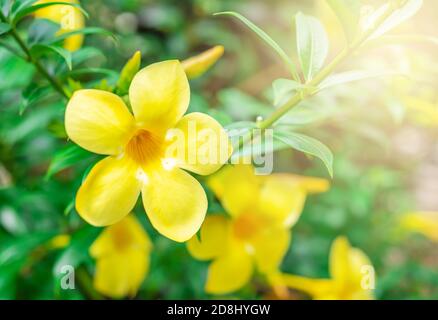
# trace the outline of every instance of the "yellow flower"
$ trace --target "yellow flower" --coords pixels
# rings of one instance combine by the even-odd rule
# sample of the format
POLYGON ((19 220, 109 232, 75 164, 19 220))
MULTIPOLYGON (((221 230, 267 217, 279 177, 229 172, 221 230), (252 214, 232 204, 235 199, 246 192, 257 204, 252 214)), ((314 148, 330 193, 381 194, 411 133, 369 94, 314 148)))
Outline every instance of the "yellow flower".
POLYGON ((47 242, 46 247, 48 250, 52 250, 61 249, 67 247, 70 243, 71 238, 70 237, 68 234, 61 234, 54 237, 47 242))
MULTIPOLYGON (((50 20, 60 25, 59 34, 70 32, 84 28, 85 24, 85 19, 81 11, 73 6, 63 5, 53 5, 40 9, 35 12, 35 17, 50 20)), ((82 45, 84 37, 81 33, 77 35, 74 35, 66 39, 64 43, 64 48, 70 51, 75 51, 79 49, 82 45)), ((54 0, 39 0, 36 4, 55 2, 54 0)), ((67 2, 76 4, 80 4, 78 0, 65 0, 62 2, 67 2)))
POLYGON ((327 35, 330 40, 330 47, 331 51, 336 52, 340 51, 346 44, 346 38, 344 35, 343 27, 335 13, 326 0, 319 0, 314 2, 315 6, 316 15, 320 20, 324 26, 327 33, 327 35))
POLYGON ((209 116, 199 113, 191 113, 184 116, 189 104, 190 90, 187 78, 179 61, 173 60, 153 64, 139 71, 133 79, 129 89, 129 97, 134 116, 129 111, 124 102, 119 96, 106 91, 89 89, 76 91, 67 106, 65 117, 66 131, 70 139, 85 149, 95 153, 109 155, 94 166, 80 188, 76 198, 76 210, 89 223, 96 226, 104 226, 113 224, 119 221, 133 209, 141 192, 144 207, 153 226, 163 235, 173 240, 182 242, 191 238, 199 229, 204 219, 207 208, 207 197, 200 183, 183 169, 202 175, 208 175, 219 169, 228 159, 232 152, 232 148, 226 133, 219 123, 209 116))
POLYGON ((338 237, 333 243, 331 248, 330 255, 329 264, 331 279, 314 279, 298 276, 283 274, 276 280, 289 287, 303 291, 311 295, 314 299, 329 300, 368 300, 373 299, 373 292, 375 280, 375 274, 374 269, 369 259, 364 252, 359 249, 351 247, 346 237, 338 237))
POLYGON ((438 242, 438 212, 417 212, 415 213, 410 213, 403 216, 401 220, 401 225, 404 230, 413 232, 417 232, 422 234, 430 239, 430 240, 438 242))
POLYGON ((148 273, 150 261, 149 255, 152 248, 152 244, 143 228, 133 215, 129 215, 118 223, 104 229, 104 230, 95 241, 90 248, 90 254, 96 261, 96 270, 94 278, 94 286, 97 291, 107 296, 115 298, 121 298, 127 296, 135 296, 138 289, 148 273))
POLYGON ((239 289, 249 281, 255 265, 261 273, 268 274, 277 270, 289 246, 290 240, 290 229, 296 222, 300 216, 307 192, 321 192, 328 189, 328 181, 321 179, 300 177, 287 174, 274 174, 270 176, 255 176, 252 166, 239 165, 224 168, 217 174, 209 178, 209 185, 215 193, 230 216, 212 215, 207 217, 201 229, 200 242, 195 235, 187 244, 189 251, 193 257, 202 260, 214 259, 209 268, 205 291, 214 294, 225 294, 239 289))
POLYGON ((438 101, 429 99, 427 98, 410 96, 404 98, 404 103, 410 116, 412 117, 414 121, 421 125, 425 126, 436 127, 438 124, 438 101))
POLYGON ((198 55, 183 61, 182 65, 189 79, 193 79, 198 77, 202 75, 212 67, 222 56, 224 52, 224 46, 216 46, 198 55))

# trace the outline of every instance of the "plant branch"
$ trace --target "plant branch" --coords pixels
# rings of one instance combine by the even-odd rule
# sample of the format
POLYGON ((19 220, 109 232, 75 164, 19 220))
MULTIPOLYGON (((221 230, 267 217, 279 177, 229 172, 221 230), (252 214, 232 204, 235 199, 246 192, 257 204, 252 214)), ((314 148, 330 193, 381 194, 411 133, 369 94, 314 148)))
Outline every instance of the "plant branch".
MULTIPOLYGON (((309 88, 316 88, 323 81, 343 62, 351 55, 357 51, 395 11, 401 7, 403 3, 396 4, 392 3, 384 13, 375 21, 374 25, 361 35, 354 41, 337 55, 328 65, 324 68, 310 81, 305 85, 309 88)), ((257 122, 257 127, 262 130, 268 129, 293 108, 307 98, 312 96, 318 92, 317 90, 311 90, 305 89, 298 92, 269 116, 269 117, 264 120, 257 122)), ((249 132, 243 139, 239 140, 239 144, 237 145, 237 149, 242 148, 245 143, 253 138, 252 132, 249 132)))
MULTIPOLYGON (((61 84, 57 80, 57 79, 50 75, 47 71, 36 58, 34 58, 28 46, 20 36, 15 28, 15 26, 11 25, 11 29, 9 32, 15 41, 25 54, 27 60, 34 65, 40 74, 47 79, 54 89, 60 93, 63 97, 68 99, 69 95, 64 89, 61 84)), ((9 23, 8 19, 4 15, 0 9, 0 20, 6 23, 9 23)))
MULTIPOLYGON (((343 62, 352 54, 363 45, 366 40, 371 36, 372 36, 379 26, 391 16, 398 7, 389 6, 387 11, 381 15, 372 28, 370 28, 339 54, 307 84, 311 88, 316 87, 324 80, 335 70, 337 66, 343 62)), ((305 93, 301 91, 298 92, 284 104, 266 119, 259 123, 258 127, 261 129, 266 129, 270 127, 283 116, 302 101, 314 94, 310 93, 305 93)))

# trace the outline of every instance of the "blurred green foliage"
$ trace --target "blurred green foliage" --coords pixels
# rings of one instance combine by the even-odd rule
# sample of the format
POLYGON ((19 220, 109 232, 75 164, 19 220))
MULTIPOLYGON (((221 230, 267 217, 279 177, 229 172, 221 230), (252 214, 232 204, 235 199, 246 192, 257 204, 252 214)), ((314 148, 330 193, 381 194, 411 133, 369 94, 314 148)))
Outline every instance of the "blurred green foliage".
MULTIPOLYGON (((298 225, 293 230, 293 238, 290 250, 282 265, 282 271, 316 277, 328 276, 328 257, 330 244, 337 235, 347 235, 353 245, 362 249, 371 259, 377 270, 377 299, 438 299, 438 263, 436 246, 420 236, 405 236, 397 228, 398 215, 422 205, 417 202, 415 181, 419 168, 430 160, 437 145, 437 128, 421 128, 408 117, 400 97, 406 93, 395 91, 392 78, 385 78, 337 87, 309 100, 292 112, 290 118, 297 130, 317 137, 331 148, 335 156, 333 181, 330 192, 309 198, 298 225), (402 134, 412 128, 426 146, 424 154, 407 154, 398 146, 404 142, 402 134)), ((84 0, 83 5, 89 13, 88 27, 104 27, 118 36, 116 44, 109 36, 87 35, 84 48, 72 55, 73 72, 69 72, 61 57, 53 58, 47 66, 57 74, 67 74, 71 88, 80 80, 88 85, 116 85, 117 73, 137 49, 142 53, 143 65, 170 58, 185 59, 213 45, 222 44, 227 54, 208 74, 192 82, 192 96, 190 110, 209 113, 224 125, 241 120, 255 121, 256 116, 271 113, 272 81, 287 74, 277 57, 246 28, 232 19, 212 16, 214 12, 234 10, 250 17, 288 50, 293 53, 292 17, 299 10, 316 16, 315 1, 255 0, 99 0, 92 1, 84 0)), ((81 221, 73 206, 74 196, 83 177, 97 157, 69 145, 63 128, 64 104, 51 95, 35 100, 35 89, 28 86, 38 75, 31 65, 0 47, 0 298, 50 299, 55 298, 75 299, 90 298, 77 290, 59 290, 55 266, 66 259, 72 264, 92 271, 94 263, 87 253, 89 245, 98 232, 81 221), (74 233, 72 244, 67 248, 45 252, 42 247, 52 236, 66 233, 74 233), (60 159, 54 168, 50 164, 53 159, 60 159)), ((150 271, 137 296, 143 299, 199 299, 212 298, 203 291, 207 264, 190 258, 184 244, 177 244, 158 235, 143 216, 143 210, 140 204, 135 211, 151 236, 154 246, 150 271)), ((436 88, 437 48, 429 45, 419 45, 410 49, 388 48, 354 57, 350 63, 354 66, 390 67, 398 63, 410 63, 415 72, 409 93, 414 95, 426 87, 436 88)), ((296 151, 282 150, 275 155, 275 171, 329 177, 320 163, 296 151)), ((417 29, 430 35, 436 32, 436 22, 430 12, 437 12, 438 4, 430 1, 414 23, 417 29)), ((263 298, 269 296, 270 289, 262 282, 257 280, 229 298, 263 298)), ((209 213, 223 210, 208 188, 209 213)), ((41 33, 40 25, 33 28, 41 33)))

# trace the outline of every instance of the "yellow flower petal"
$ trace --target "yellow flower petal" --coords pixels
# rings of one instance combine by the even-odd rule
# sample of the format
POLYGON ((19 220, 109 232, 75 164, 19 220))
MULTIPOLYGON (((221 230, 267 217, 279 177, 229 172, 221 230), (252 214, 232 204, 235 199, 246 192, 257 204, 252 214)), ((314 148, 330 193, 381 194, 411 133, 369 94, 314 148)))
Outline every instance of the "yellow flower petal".
POLYGON ((254 168, 249 165, 231 165, 222 169, 216 174, 209 178, 208 183, 209 186, 220 200, 223 206, 231 216, 236 217, 244 213, 253 212, 256 207, 255 201, 259 194, 260 182, 254 174, 254 168))
MULTIPOLYGON (((40 9, 35 12, 35 17, 47 19, 59 24, 60 28, 58 34, 61 34, 77 30, 84 28, 85 24, 85 19, 81 11, 74 7, 66 5, 53 5, 40 9)), ((64 44, 64 48, 71 51, 75 51, 79 49, 82 45, 84 37, 81 33, 70 37, 65 40, 64 44)), ((54 0, 39 0, 36 4, 55 2, 54 0)), ((79 4, 79 1, 75 0, 66 0, 62 2, 66 2, 79 4)))
POLYGON ((317 193, 327 191, 329 187, 329 182, 324 179, 308 177, 303 177, 290 174, 274 174, 262 178, 264 182, 261 189, 260 198, 260 210, 265 214, 276 218, 278 222, 285 226, 291 227, 297 222, 302 212, 304 206, 307 193, 317 193))
POLYGON ((340 236, 335 239, 331 247, 329 259, 329 266, 331 277, 337 281, 343 283, 348 283, 348 281, 350 270, 349 252, 351 247, 347 238, 340 236))
POLYGON ((129 96, 136 120, 144 127, 150 130, 154 130, 163 131, 174 126, 181 118, 187 110, 190 98, 190 89, 186 75, 179 61, 175 60, 171 60, 153 64, 139 71, 134 78, 129 89, 129 96))
POLYGON ((150 239, 145 231, 133 214, 130 214, 117 223, 105 228, 100 234, 98 238, 95 240, 90 248, 90 255, 95 258, 99 258, 103 256, 111 254, 117 251, 121 251, 129 249, 150 250, 152 246, 150 239))
POLYGON ((143 228, 133 215, 129 215, 119 222, 104 229, 104 230, 94 242, 90 248, 90 255, 96 259, 96 271, 94 279, 94 285, 96 289, 104 295, 116 298, 121 298, 128 295, 134 296, 145 277, 149 268, 149 254, 152 246, 148 236, 143 228))
POLYGON ((328 180, 319 178, 309 177, 305 177, 290 175, 290 178, 295 178, 304 190, 309 193, 322 193, 328 191, 330 187, 330 184, 328 180))
POLYGON ((289 247, 291 239, 291 235, 290 230, 283 228, 267 228, 257 235, 255 240, 252 243, 254 247, 255 254, 255 258, 259 271, 263 273, 269 273, 277 271, 289 247))
POLYGON ((298 221, 303 209, 306 197, 306 192, 295 179, 288 179, 287 175, 282 174, 278 175, 275 174, 270 176, 266 177, 261 189, 259 201, 259 210, 266 215, 273 217, 280 225, 287 227, 291 227, 298 221))
POLYGON ((224 46, 216 46, 198 55, 183 61, 182 65, 189 79, 193 79, 198 77, 202 75, 212 67, 222 56, 224 52, 224 46))
POLYGON ((188 173, 178 168, 174 168, 170 170, 158 170, 148 173, 148 183, 145 183, 142 189, 142 193, 143 203, 147 214, 152 224, 158 232, 175 241, 182 242, 186 241, 193 237, 199 229, 205 217, 207 206, 207 200, 205 192, 199 182, 188 173))
POLYGON ((308 293, 312 298, 322 300, 331 300, 337 298, 336 293, 336 285, 334 280, 326 279, 313 279, 299 276, 284 274, 281 277, 280 283, 281 283, 291 288, 296 289, 308 293))
POLYGON ((315 299, 336 299, 340 300, 373 299, 372 289, 375 279, 370 279, 375 276, 373 268, 370 261, 363 251, 351 247, 346 237, 337 237, 333 243, 330 253, 329 267, 332 279, 311 279, 303 277, 291 275, 282 275, 280 282, 289 287, 301 290, 308 293, 315 299))
POLYGON ((332 245, 329 264, 330 268, 330 273, 333 279, 343 288, 349 288, 351 295, 355 292, 367 291, 372 292, 366 288, 362 288, 362 283, 361 283, 365 276, 363 267, 373 268, 371 262, 364 252, 356 248, 352 248, 347 238, 343 237, 337 237, 332 245))
POLYGON ((402 228, 408 231, 413 232, 417 232, 422 234, 427 237, 433 241, 438 241, 438 213, 428 212, 419 212, 407 214, 403 216, 400 223, 402 228))
POLYGON ((94 278, 94 287, 101 293, 107 296, 115 298, 121 298, 127 296, 135 296, 149 269, 150 258, 147 251, 143 250, 131 250, 119 252, 99 258, 96 263, 96 270, 94 278))
POLYGON ((95 153, 101 154, 114 155, 122 152, 132 133, 134 123, 133 118, 121 98, 111 93, 100 90, 87 89, 76 91, 70 100, 67 106, 65 116, 65 126, 68 137, 83 148, 95 153))
POLYGON ((104 226, 116 223, 126 216, 132 210, 135 205, 139 195, 141 187, 141 183, 136 177, 137 165, 126 158, 119 159, 112 157, 107 157, 96 164, 91 171, 80 188, 76 198, 76 208, 81 217, 89 223, 96 226, 104 226))
POLYGON ((253 271, 253 262, 251 258, 241 247, 237 247, 233 245, 233 250, 231 250, 225 255, 219 257, 209 265, 205 291, 211 294, 226 294, 237 290, 243 287, 251 278, 253 271))
POLYGON ((179 121, 174 130, 169 131, 171 142, 168 148, 168 157, 177 159, 178 166, 185 169, 201 175, 210 175, 219 169, 228 159, 232 153, 232 147, 227 134, 220 124, 210 116, 200 113, 192 113, 185 116, 179 121))
POLYGON ((207 216, 201 228, 200 235, 200 239, 199 241, 197 235, 193 236, 187 243, 187 248, 191 255, 197 259, 206 260, 211 259, 225 252, 226 252, 228 243, 229 227, 227 219, 223 216, 219 215, 213 215, 211 216, 207 216))
MULTIPOLYGON (((364 267, 373 267, 371 262, 367 255, 361 250, 356 248, 351 248, 349 254, 350 268, 349 279, 349 283, 353 285, 356 284, 358 291, 367 291, 362 288, 362 283, 361 283, 364 278, 364 271, 365 271, 364 267)), ((375 274, 374 270, 373 272, 374 276, 375 274)))

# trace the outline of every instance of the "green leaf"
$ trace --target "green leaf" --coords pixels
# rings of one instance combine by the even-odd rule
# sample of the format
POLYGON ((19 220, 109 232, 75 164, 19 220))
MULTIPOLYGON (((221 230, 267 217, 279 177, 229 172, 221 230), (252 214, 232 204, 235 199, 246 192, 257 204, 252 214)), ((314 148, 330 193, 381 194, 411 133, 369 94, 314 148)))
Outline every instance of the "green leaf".
POLYGON ((0 299, 11 299, 15 298, 17 278, 20 271, 31 258, 31 254, 35 248, 47 241, 56 234, 52 232, 46 233, 35 232, 37 233, 29 233, 23 236, 13 238, 9 240, 2 239, 0 246, 0 299))
POLYGON ((297 45, 298 54, 302 70, 306 81, 310 81, 313 77, 323 66, 328 54, 329 45, 327 35, 321 22, 317 19, 311 16, 307 16, 300 12, 296 16, 296 23, 297 45))
POLYGON ((34 55, 35 56, 39 56, 44 52, 51 51, 59 55, 65 62, 69 70, 73 69, 72 68, 72 57, 71 52, 61 47, 60 47, 53 45, 37 44, 33 46, 32 45, 31 51, 34 55))
POLYGON ((297 127, 311 124, 325 119, 333 113, 333 109, 332 104, 328 106, 321 107, 321 105, 312 101, 303 101, 287 113, 278 121, 276 123, 275 127, 283 127, 285 126, 290 128, 293 127, 297 127))
POLYGON ((3 265, 0 265, 0 300, 12 300, 16 298, 16 279, 19 272, 22 266, 22 262, 21 264, 19 260, 18 262, 11 263, 3 265))
POLYGON ((64 216, 68 216, 73 210, 75 206, 75 199, 72 199, 69 203, 65 208, 63 214, 64 212, 64 216))
POLYGON ((294 79, 298 81, 299 79, 296 68, 293 62, 280 46, 265 32, 249 20, 243 16, 236 12, 229 11, 227 12, 221 12, 213 14, 215 15, 227 15, 232 16, 237 18, 254 32, 268 45, 276 52, 288 67, 294 79))
POLYGON ((72 61, 75 66, 79 65, 91 59, 100 58, 105 58, 105 57, 102 51, 94 47, 83 47, 78 50, 72 52, 72 61))
POLYGON ((257 128, 257 124, 255 122, 247 121, 239 121, 227 125, 223 128, 225 128, 230 139, 232 139, 233 144, 234 144, 238 145, 240 141, 239 142, 239 138, 241 138, 248 134, 250 131, 257 128))
POLYGON ((254 119, 258 116, 264 116, 269 114, 273 110, 270 106, 259 101, 253 97, 237 89, 224 89, 218 93, 218 98, 223 107, 225 111, 235 119, 241 120, 245 120, 254 119))
MULTIPOLYGON (((327 0, 329 5, 335 13, 340 21, 343 27, 344 32, 348 41, 351 43, 354 39, 358 32, 359 28, 360 15, 361 7, 361 0, 327 0)), ((320 0, 318 1, 324 1, 320 0)))
POLYGON ((225 129, 228 130, 235 130, 248 129, 252 129, 257 128, 257 124, 255 122, 247 121, 238 121, 240 122, 235 122, 225 126, 225 129))
POLYGON ((241 157, 246 157, 251 156, 252 159, 257 159, 257 158, 266 156, 267 154, 271 154, 277 151, 287 149, 289 145, 279 139, 275 139, 275 132, 273 136, 266 131, 265 130, 265 134, 258 135, 253 139, 243 145, 240 149, 236 147, 233 154, 231 158, 231 162, 238 162, 241 157))
POLYGON ((351 71, 335 74, 329 77, 320 84, 319 89, 321 90, 329 88, 335 86, 345 84, 362 80, 388 76, 400 76, 400 73, 392 72, 377 72, 362 70, 354 70, 356 71, 351 71))
POLYGON ((11 5, 10 0, 0 0, 0 9, 5 17, 8 17, 10 13, 11 7, 11 5))
POLYGON ((0 23, 0 35, 1 35, 5 34, 11 30, 11 26, 9 24, 5 23, 0 23))
POLYGON ((52 272, 55 277, 59 276, 63 266, 68 265, 75 267, 79 266, 89 255, 88 252, 89 248, 96 238, 102 229, 93 227, 87 225, 72 235, 71 240, 69 245, 61 254, 54 265, 52 272))
MULTIPOLYGON (((406 0, 406 3, 400 8, 395 11, 385 22, 380 25, 370 38, 371 39, 378 37, 396 27, 416 14, 421 8, 423 4, 423 0, 406 0)), ((387 3, 388 4, 384 5, 374 13, 366 23, 368 26, 372 26, 375 21, 385 12, 391 4, 387 3)))
POLYGON ((46 42, 49 40, 54 38, 56 34, 59 30, 59 25, 52 21, 45 19, 37 19, 33 20, 28 30, 28 43, 30 47, 36 44, 46 42))
POLYGON ((7 206, 2 206, 0 210, 0 225, 7 231, 14 236, 18 236, 26 234, 29 232, 23 215, 18 212, 13 207, 7 206))
POLYGON ((33 5, 38 0, 16 0, 12 2, 12 6, 10 11, 12 15, 14 15, 18 12, 27 8, 33 5))
POLYGON ((118 77, 118 73, 110 69, 102 68, 84 68, 82 69, 78 69, 72 70, 63 75, 62 78, 71 77, 73 78, 86 75, 93 76, 105 76, 116 79, 118 77))
POLYGON ((274 137, 292 148, 310 155, 314 156, 318 158, 323 162, 327 169, 331 177, 333 177, 333 155, 329 148, 319 141, 311 137, 301 134, 293 132, 287 131, 274 130, 274 137))
POLYGON ((16 25, 20 20, 29 15, 35 12, 40 9, 55 5, 65 5, 74 7, 78 9, 83 13, 85 17, 88 17, 88 13, 78 4, 74 3, 58 1, 52 1, 54 2, 50 2, 42 3, 30 6, 25 6, 24 8, 20 9, 15 12, 11 13, 11 18, 13 25, 16 25))
POLYGON ((84 16, 88 18, 88 14, 79 4, 75 3, 59 1, 55 1, 51 2, 47 2, 25 7, 11 14, 11 18, 13 25, 16 25, 20 20, 29 15, 41 9, 56 5, 62 5, 74 7, 81 11, 84 16))
POLYGON ((22 92, 22 97, 19 110, 19 114, 22 115, 29 107, 34 105, 38 102, 44 98, 48 97, 51 88, 49 87, 45 87, 29 86, 27 89, 22 92))
POLYGON ((112 32, 102 28, 96 27, 88 27, 83 29, 75 30, 70 32, 66 32, 59 35, 47 43, 50 44, 60 43, 62 42, 68 38, 75 35, 89 35, 93 34, 102 35, 110 37, 115 41, 117 41, 117 38, 112 32))
POLYGON ((293 96, 298 90, 303 88, 304 86, 300 83, 296 81, 288 79, 278 79, 273 82, 273 87, 274 103, 275 107, 283 104, 293 96))
POLYGON ((50 178, 55 174, 77 163, 86 158, 90 155, 87 151, 75 145, 66 148, 57 152, 54 156, 50 164, 45 177, 46 180, 50 178))
POLYGON ((19 237, 16 237, 9 241, 4 242, 0 246, 0 266, 19 261, 25 260, 28 256, 29 252, 35 249, 39 245, 53 237, 55 233, 53 231, 48 233, 34 233, 19 237))

